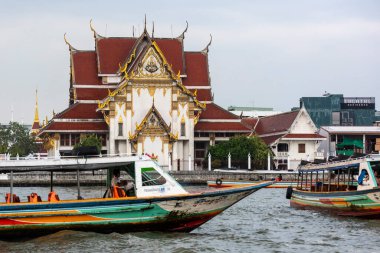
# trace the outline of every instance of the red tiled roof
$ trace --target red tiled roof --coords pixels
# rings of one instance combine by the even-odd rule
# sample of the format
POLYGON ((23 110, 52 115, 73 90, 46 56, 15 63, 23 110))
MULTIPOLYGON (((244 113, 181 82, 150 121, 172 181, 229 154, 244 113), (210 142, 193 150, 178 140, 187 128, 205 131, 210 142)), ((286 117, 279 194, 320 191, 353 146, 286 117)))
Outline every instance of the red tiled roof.
POLYGON ((323 136, 315 133, 313 134, 300 134, 294 133, 292 134, 285 134, 287 135, 283 136, 283 138, 287 138, 302 139, 317 139, 315 138, 321 139, 325 139, 327 138, 323 136))
POLYGON ((30 129, 40 129, 40 126, 38 122, 33 122, 32 128, 30 129))
POLYGON ((198 122, 195 126, 195 131, 223 131, 242 132, 250 132, 251 130, 239 122, 198 122))
POLYGON ((101 78, 98 77, 96 54, 94 51, 72 51, 73 69, 73 83, 75 84, 88 85, 92 85, 101 84, 101 78))
POLYGON ((130 38, 126 37, 124 38, 101 38, 96 40, 96 45, 99 67, 99 74, 114 74, 118 71, 119 67, 119 63, 122 64, 126 60, 130 53, 132 48, 137 40, 136 38, 130 38))
POLYGON ((82 131, 108 131, 108 125, 104 122, 52 122, 42 130, 44 131, 42 132, 47 132, 52 131, 56 132, 63 131, 75 131, 73 130, 82 131))
POLYGON ((201 113, 200 119, 239 119, 239 117, 233 114, 219 106, 214 103, 211 103, 206 105, 206 109, 201 113))
POLYGON ((258 136, 264 141, 265 144, 269 145, 276 141, 276 140, 281 138, 284 135, 282 134, 278 134, 280 135, 275 135, 263 137, 258 136))
MULTIPOLYGON (((211 90, 209 89, 200 89, 198 90, 197 91, 197 96, 196 96, 199 101, 212 101, 212 97, 211 90)), ((195 91, 195 89, 189 89, 193 94, 195 91)))
POLYGON ((101 100, 108 96, 108 90, 112 91, 115 89, 110 89, 104 88, 100 89, 94 88, 76 88, 76 96, 77 100, 101 100))
POLYGON ((179 70, 183 75, 185 71, 184 66, 184 57, 182 40, 177 39, 165 38, 156 38, 158 39, 154 39, 154 40, 157 44, 164 55, 169 64, 171 64, 174 72, 176 74, 177 74, 179 70))
POLYGON ((257 134, 261 135, 264 134, 279 132, 288 131, 297 116, 299 112, 300 111, 290 111, 292 112, 288 112, 260 118, 256 128, 255 130, 257 134))
POLYGON ((96 110, 98 106, 97 104, 93 104, 75 103, 62 112, 56 115, 55 118, 66 119, 103 119, 102 113, 100 112, 96 112, 96 110))
POLYGON ((185 52, 185 56, 186 70, 187 77, 183 79, 183 84, 186 86, 210 86, 209 77, 208 62, 207 55, 200 52, 185 52))
MULTIPOLYGON (((133 47, 136 42, 137 38, 130 38, 127 37, 123 38, 101 38, 96 41, 97 45, 97 49, 99 66, 99 74, 114 74, 118 71, 119 67, 119 63, 121 64, 128 58, 131 53, 133 47)), ((159 39, 154 39, 160 49, 163 53, 165 57, 169 64, 171 64, 174 72, 176 73, 180 70, 182 74, 184 72, 183 47, 182 41, 177 39, 165 38, 157 38, 159 39)))
POLYGON ((259 120, 258 118, 254 118, 248 117, 250 118, 242 118, 242 123, 251 129, 254 129, 256 125, 259 120))

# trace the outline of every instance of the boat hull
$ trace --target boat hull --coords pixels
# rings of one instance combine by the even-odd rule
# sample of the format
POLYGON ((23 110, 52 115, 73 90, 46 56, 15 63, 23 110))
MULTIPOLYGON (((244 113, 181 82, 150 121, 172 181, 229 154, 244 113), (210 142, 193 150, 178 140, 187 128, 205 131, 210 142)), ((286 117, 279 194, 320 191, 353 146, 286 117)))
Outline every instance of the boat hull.
POLYGON ((360 191, 329 192, 312 192, 293 190, 290 202, 291 207, 306 209, 312 209, 329 212, 337 215, 379 219, 380 217, 380 188, 360 191))
POLYGON ((110 199, 98 199, 75 201, 63 201, 54 203, 44 202, 34 204, 30 203, 6 204, 0 205, 0 238, 14 239, 38 236, 64 230, 91 231, 105 233, 118 232, 122 233, 140 231, 166 231, 189 232, 211 219, 235 203, 267 185, 265 184, 258 184, 249 186, 204 193, 142 199, 132 198, 110 199))

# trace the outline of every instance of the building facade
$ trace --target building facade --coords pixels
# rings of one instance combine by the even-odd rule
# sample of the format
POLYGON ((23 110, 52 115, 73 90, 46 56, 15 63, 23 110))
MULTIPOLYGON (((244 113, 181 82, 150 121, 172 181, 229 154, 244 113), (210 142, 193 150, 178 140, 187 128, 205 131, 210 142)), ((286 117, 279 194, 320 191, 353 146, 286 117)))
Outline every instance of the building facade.
POLYGON ((90 24, 94 34, 95 50, 77 50, 65 39, 70 51, 70 86, 69 107, 56 115, 40 130, 39 136, 43 138, 50 155, 61 155, 70 154, 73 147, 86 134, 95 134, 102 138, 102 153, 115 154, 148 154, 156 158, 161 166, 171 166, 175 169, 182 169, 184 160, 191 164, 185 168, 194 169, 192 161, 203 159, 208 146, 237 134, 247 134, 251 131, 242 123, 240 118, 217 106, 213 101, 208 64, 208 55, 210 43, 202 51, 190 52, 184 50, 185 31, 176 38, 155 38, 153 32, 149 34, 145 28, 140 37, 105 37, 98 34, 90 24))
POLYGON ((376 120, 375 99, 374 97, 345 97, 341 94, 326 94, 321 97, 302 97, 300 100, 300 107, 305 107, 317 127, 326 126, 372 126, 376 120))
POLYGON ((317 151, 322 141, 326 139, 325 137, 317 133, 318 130, 305 108, 301 108, 301 109, 265 117, 259 118, 246 118, 242 120, 252 128, 253 134, 258 136, 271 148, 273 155, 273 163, 275 168, 270 169, 285 169, 292 170, 297 169, 302 160, 312 161, 316 159, 324 159, 323 152, 317 151))

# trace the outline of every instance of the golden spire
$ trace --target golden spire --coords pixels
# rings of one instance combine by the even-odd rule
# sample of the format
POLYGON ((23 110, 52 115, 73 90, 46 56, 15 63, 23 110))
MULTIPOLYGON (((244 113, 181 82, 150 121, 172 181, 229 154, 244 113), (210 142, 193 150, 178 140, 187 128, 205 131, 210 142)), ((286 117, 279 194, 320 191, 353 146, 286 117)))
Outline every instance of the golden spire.
POLYGON ((35 93, 36 93, 35 109, 34 122, 37 122, 39 125, 39 121, 38 106, 38 98, 37 94, 38 94, 37 88, 35 93))

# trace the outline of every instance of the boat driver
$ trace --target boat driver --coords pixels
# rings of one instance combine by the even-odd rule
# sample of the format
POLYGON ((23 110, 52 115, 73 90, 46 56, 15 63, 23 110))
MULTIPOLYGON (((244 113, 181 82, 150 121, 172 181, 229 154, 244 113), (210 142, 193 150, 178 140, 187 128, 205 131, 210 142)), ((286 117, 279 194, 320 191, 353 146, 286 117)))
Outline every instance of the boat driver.
POLYGON ((115 169, 113 172, 113 177, 111 182, 111 186, 113 186, 122 187, 125 191, 126 192, 134 188, 134 185, 132 181, 124 180, 123 179, 120 175, 120 169, 115 169))

